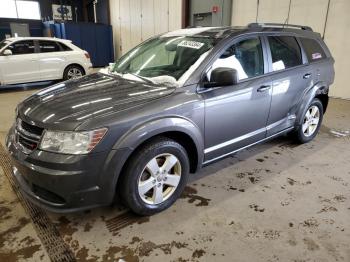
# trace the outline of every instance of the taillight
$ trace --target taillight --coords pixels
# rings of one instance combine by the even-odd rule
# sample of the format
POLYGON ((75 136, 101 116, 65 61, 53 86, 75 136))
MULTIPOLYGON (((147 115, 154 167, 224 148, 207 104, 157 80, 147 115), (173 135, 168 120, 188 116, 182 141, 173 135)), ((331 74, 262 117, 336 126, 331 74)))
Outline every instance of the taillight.
POLYGON ((90 59, 90 56, 88 52, 85 52, 84 54, 87 59, 90 59))

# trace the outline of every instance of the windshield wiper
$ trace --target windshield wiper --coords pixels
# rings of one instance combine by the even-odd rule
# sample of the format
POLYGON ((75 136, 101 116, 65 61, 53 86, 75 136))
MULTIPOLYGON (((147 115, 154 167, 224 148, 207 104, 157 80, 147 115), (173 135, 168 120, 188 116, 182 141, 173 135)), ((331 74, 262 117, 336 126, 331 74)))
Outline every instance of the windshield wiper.
POLYGON ((154 84, 155 83, 151 80, 145 77, 138 75, 137 74, 128 72, 128 74, 130 74, 139 78, 142 80, 143 80, 148 83, 154 84))

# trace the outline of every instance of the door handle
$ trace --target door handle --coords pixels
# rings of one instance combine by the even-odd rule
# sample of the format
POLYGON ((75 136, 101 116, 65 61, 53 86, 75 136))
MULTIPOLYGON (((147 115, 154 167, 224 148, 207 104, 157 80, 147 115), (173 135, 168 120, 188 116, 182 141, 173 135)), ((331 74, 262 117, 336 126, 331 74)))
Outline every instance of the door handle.
POLYGON ((264 92, 270 89, 272 87, 269 85, 264 85, 260 86, 257 90, 257 92, 264 92))
POLYGON ((306 73, 303 77, 304 79, 308 79, 312 76, 311 75, 310 73, 306 73))

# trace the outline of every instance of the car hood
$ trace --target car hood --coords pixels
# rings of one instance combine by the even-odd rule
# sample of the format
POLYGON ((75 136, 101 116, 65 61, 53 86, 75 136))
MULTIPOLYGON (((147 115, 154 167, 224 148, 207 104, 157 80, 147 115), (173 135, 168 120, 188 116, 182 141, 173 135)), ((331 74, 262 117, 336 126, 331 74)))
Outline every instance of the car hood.
POLYGON ((128 109, 171 94, 176 88, 163 85, 150 84, 143 82, 128 80, 118 76, 97 73, 78 79, 57 84, 42 90, 29 97, 20 104, 18 108, 19 113, 22 119, 36 125, 46 128, 52 128, 70 130, 74 129, 82 123, 90 119, 104 115, 117 112, 128 109))

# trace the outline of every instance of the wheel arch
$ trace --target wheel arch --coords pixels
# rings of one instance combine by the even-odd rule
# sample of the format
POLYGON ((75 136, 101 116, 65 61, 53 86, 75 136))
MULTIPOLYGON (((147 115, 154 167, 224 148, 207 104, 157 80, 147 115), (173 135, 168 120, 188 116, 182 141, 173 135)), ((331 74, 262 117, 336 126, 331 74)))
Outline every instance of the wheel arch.
POLYGON ((308 106, 314 98, 318 98, 321 102, 323 106, 323 111, 325 112, 328 106, 329 97, 328 95, 329 87, 327 83, 325 82, 320 82, 308 89, 304 94, 302 98, 296 114, 296 126, 299 126, 303 120, 303 116, 308 106))
POLYGON ((83 71, 83 75, 86 75, 86 72, 84 68, 81 64, 77 63, 69 63, 69 64, 65 66, 63 71, 62 78, 64 78, 65 71, 69 68, 68 67, 72 66, 76 66, 82 69, 83 71))
MULTIPOLYGON (((176 141, 184 147, 187 151, 191 166, 190 170, 193 173, 199 168, 203 160, 204 154, 204 150, 203 137, 198 126, 188 119, 180 117, 167 117, 156 119, 138 125, 127 132, 114 144, 113 149, 128 148, 133 152, 145 143, 157 137, 162 136, 167 137, 176 141)), ((132 152, 128 158, 129 159, 132 154, 132 152)))

